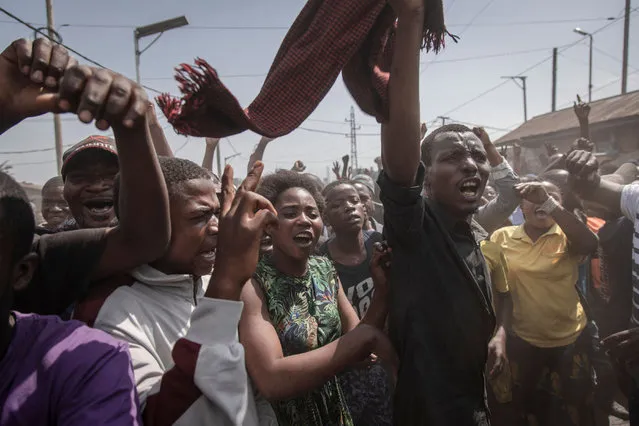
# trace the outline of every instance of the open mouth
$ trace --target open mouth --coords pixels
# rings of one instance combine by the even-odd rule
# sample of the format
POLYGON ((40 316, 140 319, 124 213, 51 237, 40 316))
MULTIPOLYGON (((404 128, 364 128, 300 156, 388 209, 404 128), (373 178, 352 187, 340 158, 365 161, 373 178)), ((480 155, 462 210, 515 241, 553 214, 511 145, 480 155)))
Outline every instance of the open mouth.
POLYGON ((356 213, 351 213, 353 214, 348 215, 346 219, 347 223, 352 224, 360 223, 362 220, 361 216, 360 215, 356 213))
POLYGON ((213 250, 205 251, 200 253, 200 257, 205 261, 207 262, 214 263, 216 258, 216 249, 211 249, 213 250))
POLYGON ((547 213, 539 208, 538 207, 535 211, 535 217, 539 219, 546 219, 550 216, 547 213))
POLYGON ((305 248, 310 247, 313 243, 314 237, 312 232, 308 231, 302 231, 293 237, 293 239, 296 245, 300 247, 305 248))
POLYGON ((101 199, 94 199, 88 200, 83 203, 84 207, 89 211, 92 216, 107 216, 111 214, 113 207, 113 200, 108 198, 101 199))
POLYGON ((481 184, 481 180, 478 178, 472 178, 462 181, 459 187, 462 195, 465 199, 470 200, 477 200, 480 196, 479 192, 481 184))

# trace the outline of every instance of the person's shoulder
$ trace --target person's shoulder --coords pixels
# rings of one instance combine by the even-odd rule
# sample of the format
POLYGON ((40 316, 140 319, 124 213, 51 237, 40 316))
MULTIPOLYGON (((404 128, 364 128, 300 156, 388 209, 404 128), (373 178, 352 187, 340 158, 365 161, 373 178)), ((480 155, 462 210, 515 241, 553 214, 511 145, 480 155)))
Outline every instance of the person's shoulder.
POLYGON ((83 365, 91 364, 101 359, 106 355, 121 352, 127 353, 127 347, 125 343, 118 340, 99 330, 93 329, 78 321, 64 321, 56 316, 44 316, 33 314, 21 314, 17 319, 18 327, 28 327, 33 336, 37 336, 33 342, 31 350, 35 350, 41 353, 43 365, 56 365, 74 370, 83 365))
POLYGON ((503 227, 495 231, 491 236, 490 241, 498 244, 502 241, 512 239, 520 230, 521 226, 506 226, 508 227, 503 227))
POLYGON ((42 235, 40 235, 34 238, 33 249, 40 252, 52 249, 61 249, 86 246, 95 243, 101 242, 107 234, 109 228, 99 228, 95 229, 85 229, 69 231, 65 231, 42 235))

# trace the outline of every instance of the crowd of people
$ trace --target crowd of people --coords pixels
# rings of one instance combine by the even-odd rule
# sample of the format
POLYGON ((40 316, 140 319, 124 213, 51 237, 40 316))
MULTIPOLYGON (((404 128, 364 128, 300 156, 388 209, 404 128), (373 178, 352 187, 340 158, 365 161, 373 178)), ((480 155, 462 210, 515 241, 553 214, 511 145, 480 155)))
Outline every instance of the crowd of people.
POLYGON ((528 170, 517 145, 509 158, 495 146, 484 129, 449 123, 430 132, 420 123, 419 62, 425 15, 423 0, 393 0, 392 5, 398 18, 388 89, 388 118, 381 123, 381 154, 376 171, 352 175, 347 160, 334 166, 336 180, 328 184, 305 170, 303 162, 264 176, 263 153, 273 138, 263 137, 249 161, 246 179, 236 188, 231 166, 219 177, 212 172, 216 138, 208 138, 202 166, 174 156, 143 88, 115 72, 78 64, 64 48, 45 39, 14 41, 0 56, 0 134, 30 117, 52 112, 73 114, 102 131, 112 128, 114 137, 90 136, 65 151, 60 177, 53 177, 42 187, 42 223, 38 223, 25 192, 9 174, 0 174, 0 389, 0 425, 305 425, 606 426, 615 400, 628 408, 631 424, 639 424, 639 191, 637 166, 630 162, 604 175, 588 131, 588 106, 579 99, 574 108, 583 134, 565 154, 549 147, 543 170, 528 170))

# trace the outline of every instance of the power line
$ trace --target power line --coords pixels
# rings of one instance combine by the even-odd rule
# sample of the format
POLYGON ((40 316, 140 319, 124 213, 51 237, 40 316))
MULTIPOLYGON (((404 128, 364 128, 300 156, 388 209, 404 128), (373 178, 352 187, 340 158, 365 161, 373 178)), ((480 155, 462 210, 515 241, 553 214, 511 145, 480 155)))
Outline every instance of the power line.
MULTIPOLYGON (((609 17, 592 17, 590 18, 579 18, 546 20, 515 21, 503 22, 494 22, 472 23, 476 27, 503 27, 529 25, 542 25, 591 22, 595 22, 611 20, 609 17)), ((208 30, 231 31, 268 31, 275 30, 280 31, 289 29, 289 26, 222 26, 190 25, 180 28, 179 30, 193 31, 208 30)), ((76 28, 92 28, 115 29, 136 29, 137 25, 113 24, 105 24, 67 23, 59 26, 61 27, 76 28)), ((470 22, 465 23, 454 23, 446 25, 449 28, 464 27, 468 26, 470 22)), ((4 20, 0 20, 0 23, 16 24, 16 22, 4 20)), ((448 9, 452 8, 455 0, 448 7, 448 9)), ((33 25, 46 26, 43 24, 33 23, 33 25)))
MULTIPOLYGON (((34 149, 29 150, 13 151, 4 151, 0 152, 0 155, 11 155, 26 154, 43 152, 47 152, 55 150, 55 146, 50 148, 34 149)), ((67 145, 63 145, 63 147, 69 147, 73 145, 74 144, 65 144, 67 145)))
MULTIPOLYGON (((19 23, 31 29, 36 33, 41 35, 54 43, 64 47, 70 52, 96 66, 113 71, 109 68, 94 60, 86 56, 74 49, 63 43, 59 43, 58 41, 51 37, 46 33, 23 20, 9 12, 4 8, 0 7, 0 12, 1 12, 13 19, 19 23)), ((159 94, 162 94, 162 92, 147 86, 141 85, 146 89, 159 94)))
MULTIPOLYGON (((508 83, 508 79, 503 81, 478 95, 446 112, 440 115, 448 115, 456 111, 498 89, 508 83)), ((620 15, 609 23, 603 26, 590 34, 594 35, 606 29, 612 25, 620 21, 624 15, 620 15)), ((536 63, 525 70, 517 74, 522 75, 543 64, 551 59, 552 55, 536 63)), ((560 53, 582 42, 582 38, 580 40, 564 46, 561 48, 560 53)), ((630 12, 632 13, 639 8, 635 8, 630 12)))

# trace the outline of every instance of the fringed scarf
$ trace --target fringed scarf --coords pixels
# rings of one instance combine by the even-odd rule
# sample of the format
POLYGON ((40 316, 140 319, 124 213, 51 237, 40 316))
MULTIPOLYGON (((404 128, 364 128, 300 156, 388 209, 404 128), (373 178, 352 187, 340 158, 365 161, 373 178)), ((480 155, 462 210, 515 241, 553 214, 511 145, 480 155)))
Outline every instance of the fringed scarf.
MULTIPOLYGON (((347 88, 362 111, 383 122, 388 114, 388 100, 387 91, 392 54, 396 15, 386 0, 309 0, 291 27, 281 45, 260 92, 253 102, 245 109, 219 79, 217 72, 204 59, 196 58, 194 67, 183 63, 177 69, 176 79, 183 96, 180 100, 165 93, 157 98, 157 103, 176 131, 180 134, 203 137, 224 137, 250 130, 262 135, 274 138, 290 133, 310 115, 329 91, 341 71, 347 88)), ((444 46, 447 33, 456 42, 458 37, 449 34, 445 27, 441 0, 424 0, 425 10, 423 48, 437 52, 444 46)))

